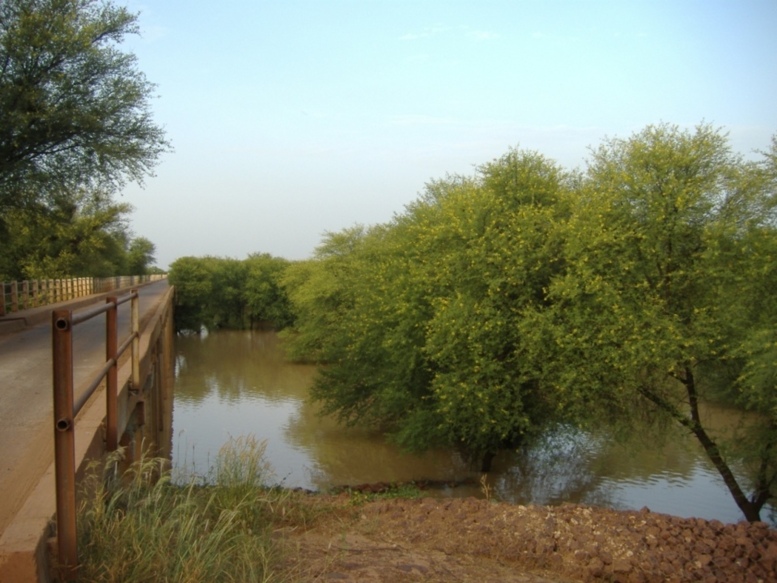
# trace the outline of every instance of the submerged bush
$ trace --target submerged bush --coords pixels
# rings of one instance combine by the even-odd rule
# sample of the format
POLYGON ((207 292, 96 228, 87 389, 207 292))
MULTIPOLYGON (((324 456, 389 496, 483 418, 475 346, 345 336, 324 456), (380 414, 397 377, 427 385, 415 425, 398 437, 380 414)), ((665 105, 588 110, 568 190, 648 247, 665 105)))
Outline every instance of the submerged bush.
POLYGON ((270 326, 279 330, 292 324, 294 319, 286 293, 280 285, 280 281, 290 262, 284 259, 266 254, 253 254, 244 260, 215 257, 181 257, 172 263, 169 274, 169 282, 176 287, 176 326, 178 330, 190 330, 199 331, 203 326, 209 328, 250 329, 270 326))

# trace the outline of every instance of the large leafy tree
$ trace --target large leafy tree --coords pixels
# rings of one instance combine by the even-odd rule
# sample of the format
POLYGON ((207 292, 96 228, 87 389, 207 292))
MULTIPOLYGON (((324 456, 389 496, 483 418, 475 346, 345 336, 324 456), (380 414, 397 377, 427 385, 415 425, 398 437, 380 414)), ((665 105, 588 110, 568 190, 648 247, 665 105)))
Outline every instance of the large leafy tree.
POLYGON ((431 381, 432 400, 447 442, 483 459, 482 470, 488 470, 491 457, 500 449, 520 445, 567 414, 555 408, 553 395, 538 384, 535 363, 528 358, 522 328, 524 310, 544 305, 544 289, 559 268, 560 242, 556 225, 566 219, 567 176, 558 166, 537 153, 512 150, 502 157, 480 167, 475 184, 463 184, 438 203, 437 228, 423 228, 418 237, 430 245, 430 253, 423 258, 423 280, 437 282, 431 298, 432 309, 422 349, 432 368, 431 381))
POLYGON ((389 224, 328 235, 314 260, 292 267, 285 280, 298 319, 289 340, 294 355, 307 353, 324 364, 311 395, 342 420, 381 428, 410 449, 450 444, 487 460, 494 451, 529 439, 551 423, 566 422, 592 426, 627 427, 635 419, 676 424, 696 437, 748 520, 757 520, 763 505, 777 494, 777 392, 775 367, 777 215, 777 141, 761 162, 747 162, 730 150, 725 134, 705 124, 689 132, 670 125, 649 127, 629 139, 610 139, 594 151, 586 174, 569 176, 539 155, 514 151, 480 168, 475 178, 456 177, 431 183, 425 195, 389 224), (748 417, 739 428, 717 428, 706 417, 704 403, 714 401, 738 405, 748 417))
POLYGON ((156 248, 153 242, 144 237, 135 237, 129 244, 127 251, 127 273, 134 275, 144 275, 150 273, 155 260, 155 256, 156 248))
POLYGON ((162 129, 152 122, 148 101, 154 88, 138 69, 134 55, 119 50, 118 45, 126 35, 137 33, 136 16, 106 0, 4 0, 0 5, 0 173, 0 210, 38 204, 50 205, 80 189, 100 189, 110 192, 128 180, 139 181, 151 171, 159 155, 168 148, 162 129))
POLYGON ((131 245, 127 222, 130 205, 112 203, 109 197, 102 193, 90 193, 79 191, 68 199, 62 197, 54 204, 48 206, 40 205, 9 209, 2 215, 3 245, 0 249, 0 279, 6 280, 23 279, 38 279, 73 276, 103 277, 127 273, 127 246, 131 245))
POLYGON ((564 252, 565 270, 549 287, 550 304, 526 330, 534 350, 545 354, 544 383, 558 393, 562 404, 586 404, 594 415, 627 420, 646 413, 652 420, 669 419, 689 431, 699 441, 747 519, 756 521, 764 504, 777 493, 777 412, 774 399, 775 255, 773 165, 747 162, 731 152, 725 134, 705 124, 689 132, 670 125, 652 126, 627 139, 611 139, 595 150, 568 225, 564 252), (747 421, 747 432, 728 442, 724 433, 715 434, 704 414, 702 401, 722 398, 737 401, 758 414, 747 421), (747 461, 751 470, 745 482, 734 474, 730 446, 750 443, 747 461))
POLYGON ((201 258, 190 256, 186 256, 177 259, 171 264, 169 274, 169 281, 176 289, 175 324, 178 330, 188 330, 199 331, 203 326, 208 324, 208 315, 210 303, 210 297, 213 292, 213 282, 210 258, 201 258))
POLYGON ((387 431, 398 443, 412 450, 441 445, 453 446, 488 465, 496 450, 521 443, 560 417, 548 394, 541 392, 533 368, 521 356, 524 349, 518 325, 523 309, 543 300, 543 289, 558 266, 555 258, 560 251, 553 223, 563 218, 566 176, 553 163, 534 153, 515 151, 480 168, 475 178, 455 177, 430 183, 424 196, 389 224, 328 235, 315 260, 289 272, 287 282, 297 318, 296 335, 289 335, 294 353, 307 349, 324 364, 311 395, 323 403, 324 411, 337 414, 343 421, 369 425, 387 431))
POLYGON ((5 243, 0 253, 0 274, 5 278, 59 277, 65 275, 110 275, 125 271, 128 240, 125 215, 129 212, 129 205, 111 203, 112 194, 128 181, 139 181, 150 174, 160 155, 169 148, 162 129, 153 123, 148 105, 154 87, 137 68, 135 56, 118 48, 125 36, 137 33, 136 16, 106 0, 5 0, 0 3, 0 236, 5 243))

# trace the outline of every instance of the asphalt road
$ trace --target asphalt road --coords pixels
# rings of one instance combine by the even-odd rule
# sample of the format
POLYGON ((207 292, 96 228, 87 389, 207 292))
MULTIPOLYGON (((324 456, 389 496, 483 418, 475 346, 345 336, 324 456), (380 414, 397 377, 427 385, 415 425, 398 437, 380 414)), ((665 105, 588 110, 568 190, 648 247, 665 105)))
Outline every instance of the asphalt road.
MULTIPOLYGON (((49 314, 42 323, 11 334, 0 336, 0 532, 2 532, 53 460, 53 415, 51 318, 49 314)), ((73 332, 73 348, 74 384, 76 396, 86 387, 105 362, 105 315, 100 315, 76 326, 73 332)), ((151 312, 168 289, 167 280, 139 287, 139 308, 141 324, 145 315, 151 312)), ((118 322, 120 343, 130 331, 130 301, 119 306, 118 322)))

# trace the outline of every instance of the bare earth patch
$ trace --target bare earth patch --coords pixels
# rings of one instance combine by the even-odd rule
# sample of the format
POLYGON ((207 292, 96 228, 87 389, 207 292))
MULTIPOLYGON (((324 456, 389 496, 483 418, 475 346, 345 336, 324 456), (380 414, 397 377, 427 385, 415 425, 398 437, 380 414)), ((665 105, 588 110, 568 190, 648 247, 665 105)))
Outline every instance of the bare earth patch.
POLYGON ((476 499, 385 499, 356 505, 345 495, 333 497, 311 495, 309 503, 328 508, 315 519, 309 529, 283 529, 277 533, 287 548, 288 570, 301 580, 375 583, 404 582, 517 582, 526 583, 610 581, 615 582, 693 581, 714 582, 777 582, 777 532, 764 524, 727 524, 699 519, 686 519, 644 511, 626 512, 575 505, 552 507, 517 506, 476 499))

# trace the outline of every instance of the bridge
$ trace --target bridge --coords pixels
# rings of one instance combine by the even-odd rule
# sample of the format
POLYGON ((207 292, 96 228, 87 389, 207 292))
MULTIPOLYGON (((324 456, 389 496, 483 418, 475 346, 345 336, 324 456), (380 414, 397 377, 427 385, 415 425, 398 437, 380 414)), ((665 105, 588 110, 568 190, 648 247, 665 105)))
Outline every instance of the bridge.
MULTIPOLYGON (((52 313, 76 315, 95 310, 96 305, 105 304, 107 296, 121 296, 130 290, 122 290, 10 314, 0 321, 0 583, 20 583, 51 580, 50 557, 57 549, 56 514, 55 420, 53 406, 52 313)), ((118 361, 117 372, 119 434, 114 437, 126 449, 129 462, 138 454, 142 443, 152 448, 154 455, 169 457, 171 444, 173 349, 172 288, 163 280, 138 287, 138 334, 139 387, 131 382, 133 371, 128 352, 118 361)), ((106 450, 106 382, 99 383, 93 395, 85 399, 97 373, 106 366, 106 315, 87 318, 72 330, 72 387, 76 400, 86 400, 74 423, 76 469, 80 477, 89 460, 100 457, 106 450)), ((132 317, 129 301, 117 307, 117 325, 120 339, 128 336, 132 317)))

